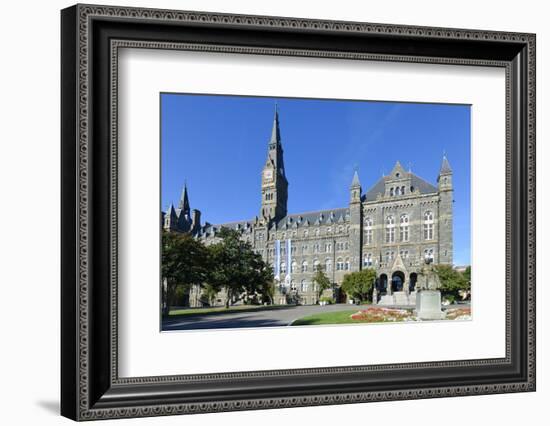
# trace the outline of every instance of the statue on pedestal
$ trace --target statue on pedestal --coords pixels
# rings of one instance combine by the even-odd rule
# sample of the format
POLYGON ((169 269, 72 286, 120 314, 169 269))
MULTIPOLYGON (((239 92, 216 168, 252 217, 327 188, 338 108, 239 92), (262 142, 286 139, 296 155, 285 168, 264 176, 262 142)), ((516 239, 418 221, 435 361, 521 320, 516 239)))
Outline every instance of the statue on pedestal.
POLYGON ((445 315, 441 309, 441 293, 439 289, 441 288, 441 282, 433 264, 432 265, 433 259, 429 257, 426 257, 422 268, 418 275, 417 285, 416 308, 416 314, 419 319, 431 320, 444 319, 445 315))

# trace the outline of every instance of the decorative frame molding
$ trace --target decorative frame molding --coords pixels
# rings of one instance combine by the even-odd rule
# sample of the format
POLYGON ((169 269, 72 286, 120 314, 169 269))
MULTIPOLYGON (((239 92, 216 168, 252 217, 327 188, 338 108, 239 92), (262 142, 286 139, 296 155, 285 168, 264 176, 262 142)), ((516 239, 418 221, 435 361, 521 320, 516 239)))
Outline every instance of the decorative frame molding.
POLYGON ((535 391, 535 36, 531 34, 255 16, 84 5, 77 5, 62 11, 62 360, 62 414, 76 420, 147 416, 438 397, 526 391, 535 391), (248 54, 307 56, 326 58, 503 67, 506 71, 506 241, 506 358, 496 359, 228 373, 198 375, 118 378, 117 357, 118 332, 117 321, 117 91, 118 49, 122 47, 208 51, 248 54), (224 383, 238 378, 244 385, 237 393, 224 390, 224 383), (411 380, 424 378, 425 384, 411 388, 411 380), (230 38, 209 34, 209 29, 216 29, 230 38), (317 35, 321 42, 307 38, 312 34, 317 35), (254 43, 249 34, 262 38, 254 43), (407 54, 412 46, 417 54, 407 54))

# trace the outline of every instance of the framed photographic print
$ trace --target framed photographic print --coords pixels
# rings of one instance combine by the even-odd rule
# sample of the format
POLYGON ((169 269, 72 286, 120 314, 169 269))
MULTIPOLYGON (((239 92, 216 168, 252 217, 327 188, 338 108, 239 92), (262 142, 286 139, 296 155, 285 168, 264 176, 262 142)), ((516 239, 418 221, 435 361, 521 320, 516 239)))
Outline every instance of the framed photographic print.
POLYGON ((77 420, 148 416, 527 391, 535 391, 535 36, 531 34, 84 5, 77 5, 61 11, 62 43, 62 415, 77 420))

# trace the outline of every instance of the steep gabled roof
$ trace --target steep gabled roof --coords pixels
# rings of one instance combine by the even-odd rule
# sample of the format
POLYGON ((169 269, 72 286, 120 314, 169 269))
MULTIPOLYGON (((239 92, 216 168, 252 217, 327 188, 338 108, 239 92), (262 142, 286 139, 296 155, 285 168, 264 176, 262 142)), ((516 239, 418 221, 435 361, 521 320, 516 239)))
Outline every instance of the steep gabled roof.
MULTIPOLYGON (((437 193, 438 189, 436 187, 420 177, 410 172, 411 180, 411 186, 422 194, 437 193)), ((376 201, 378 194, 384 194, 385 190, 385 182, 391 178, 388 177, 381 177, 365 194, 362 201, 376 201)))

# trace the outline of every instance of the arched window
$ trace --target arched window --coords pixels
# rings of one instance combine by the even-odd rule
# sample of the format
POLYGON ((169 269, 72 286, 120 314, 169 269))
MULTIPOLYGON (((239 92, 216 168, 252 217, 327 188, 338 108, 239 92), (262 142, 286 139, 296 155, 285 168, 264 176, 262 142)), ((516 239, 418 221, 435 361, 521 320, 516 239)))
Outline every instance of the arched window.
POLYGON ((365 233, 365 243, 368 245, 372 244, 373 240, 373 223, 372 218, 368 217, 365 220, 365 229, 364 227, 365 233))
POLYGON ((282 262, 280 266, 280 270, 282 274, 285 274, 286 272, 286 263, 284 262, 282 262))
POLYGON ((306 238, 307 238, 309 233, 308 230, 305 230, 303 233, 303 237, 306 238))
POLYGON ((319 269, 320 263, 318 259, 315 259, 313 263, 313 269, 314 271, 318 271, 319 269))
POLYGON ((394 243, 395 241, 395 220, 394 216, 389 215, 391 216, 387 216, 386 221, 386 243, 394 243))
POLYGON ((401 195, 405 195, 405 186, 402 186, 401 189, 401 195))
POLYGON ((305 280, 301 280, 301 284, 300 289, 301 292, 307 292, 308 290, 308 284, 305 280))
POLYGON ((392 188, 394 187, 390 188, 390 196, 394 196, 394 188, 392 188))
POLYGON ((338 230, 337 231, 338 233, 342 233, 343 231, 343 226, 338 226, 338 230))
POLYGON ((433 239, 434 235, 433 236, 434 230, 434 224, 433 213, 430 211, 426 211, 424 214, 424 219, 423 230, 424 238, 425 240, 429 240, 433 239))
POLYGON ((297 268, 297 263, 294 259, 291 264, 291 271, 289 272, 294 273, 295 273, 297 268))
POLYGON ((346 258, 345 265, 345 270, 350 270, 350 259, 348 258, 346 258))
POLYGON ((325 272, 331 272, 332 270, 332 263, 331 259, 326 259, 325 262, 325 272))
POLYGON ((301 270, 302 273, 307 272, 308 268, 308 263, 307 261, 303 261, 302 263, 301 270))
POLYGON ((328 235, 329 234, 332 232, 332 228, 331 227, 327 227, 326 231, 328 235))
POLYGON ((330 252, 332 251, 332 244, 330 243, 326 243, 325 246, 325 252, 329 253, 330 252))
POLYGON ((401 191, 400 187, 397 187, 395 191, 395 194, 396 196, 401 195, 401 191))
POLYGON ((345 242, 345 250, 349 250, 349 242, 345 242))
POLYGON ((344 270, 344 263, 342 258, 338 258, 336 262, 336 270, 339 271, 344 270))
POLYGON ((315 236, 319 236, 320 232, 319 229, 316 229, 315 232, 315 236))
POLYGON ((409 241, 409 216, 406 214, 402 214, 400 217, 400 228, 399 226, 400 240, 401 242, 405 242, 409 241))

